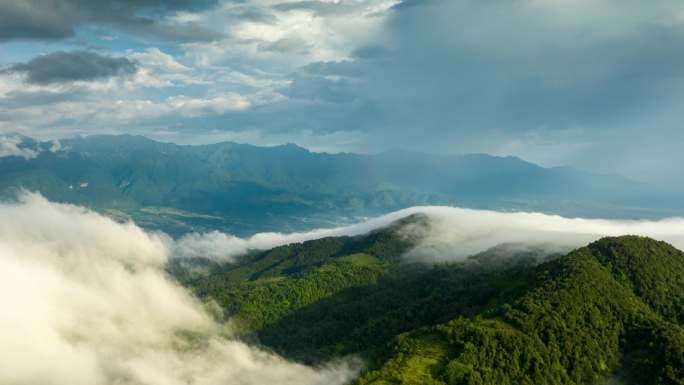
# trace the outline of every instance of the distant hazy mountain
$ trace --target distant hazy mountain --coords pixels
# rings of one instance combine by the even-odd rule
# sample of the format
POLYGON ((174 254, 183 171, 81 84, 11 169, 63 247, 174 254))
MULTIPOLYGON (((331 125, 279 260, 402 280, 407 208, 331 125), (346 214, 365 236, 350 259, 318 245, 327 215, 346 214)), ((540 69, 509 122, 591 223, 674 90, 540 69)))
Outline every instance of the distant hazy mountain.
POLYGON ((269 230, 286 231, 340 223, 413 205, 442 204, 505 210, 531 210, 584 216, 633 217, 673 215, 672 206, 667 198, 643 185, 619 176, 593 174, 570 168, 544 168, 514 157, 498 157, 480 154, 444 156, 395 151, 376 155, 314 153, 292 144, 273 147, 259 147, 228 142, 209 145, 187 146, 157 142, 143 137, 125 136, 91 136, 60 141, 60 146, 24 138, 19 147, 30 150, 31 156, 7 156, 0 158, 0 192, 5 198, 13 196, 17 188, 36 190, 53 200, 83 204, 122 218, 131 217, 143 225, 176 233, 197 229, 218 228, 240 234, 269 230))

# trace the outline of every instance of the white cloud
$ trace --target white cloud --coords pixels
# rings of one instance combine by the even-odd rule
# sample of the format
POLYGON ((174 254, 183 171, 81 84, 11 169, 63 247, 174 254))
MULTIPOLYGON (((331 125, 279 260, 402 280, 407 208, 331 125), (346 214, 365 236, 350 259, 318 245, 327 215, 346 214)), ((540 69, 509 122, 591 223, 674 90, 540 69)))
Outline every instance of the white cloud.
POLYGON ((160 88, 176 86, 202 85, 206 85, 207 81, 202 74, 197 72, 194 68, 185 65, 181 63, 173 56, 166 53, 155 47, 151 47, 141 51, 128 50, 126 56, 130 59, 140 64, 135 75, 127 79, 123 82, 122 86, 130 90, 134 90, 138 88, 160 88))
POLYGON ((233 112, 239 112, 247 109, 254 105, 269 102, 278 96, 269 97, 259 94, 245 96, 237 93, 228 92, 216 96, 200 97, 190 97, 183 95, 170 96, 164 99, 97 99, 88 97, 82 100, 74 101, 69 100, 46 104, 19 106, 12 109, 11 119, 1 119, 3 111, 0 109, 0 132, 19 132, 33 137, 50 139, 77 134, 114 133, 129 132, 123 126, 133 127, 158 119, 189 118, 215 116, 233 112), (48 132, 44 127, 51 127, 48 132))
POLYGON ((292 81, 285 79, 277 79, 272 77, 272 75, 262 73, 257 75, 253 75, 231 70, 219 70, 221 69, 215 71, 213 79, 226 83, 232 83, 244 85, 256 88, 275 88, 284 87, 290 85, 292 81))
MULTIPOLYGON (((247 2, 220 1, 216 9, 197 12, 177 12, 165 17, 171 23, 205 25, 227 36, 216 40, 179 44, 170 49, 151 46, 121 50, 118 44, 110 56, 124 58, 138 63, 136 71, 125 77, 47 84, 27 84, 19 73, 0 72, 0 132, 19 132, 39 138, 53 138, 77 134, 112 133, 124 132, 142 134, 165 128, 190 125, 168 121, 173 119, 211 117, 263 105, 274 105, 287 101, 282 90, 292 84, 291 73, 299 66, 322 60, 339 60, 348 58, 355 49, 384 38, 382 32, 386 12, 398 0, 346 0, 330 2, 294 2, 283 8, 281 0, 258 0, 247 2)), ((238 131, 255 127, 220 125, 221 130, 230 127, 238 131)), ((202 127, 216 128, 212 122, 202 127)))
POLYGON ((429 219, 427 227, 422 223, 405 226, 399 235, 419 240, 416 247, 406 256, 432 262, 462 260, 470 256, 502 244, 528 244, 549 247, 554 251, 568 251, 605 236, 642 235, 669 242, 680 249, 684 249, 684 219, 676 218, 653 221, 636 221, 572 218, 536 213, 510 213, 449 207, 414 207, 395 212, 354 225, 329 229, 320 229, 308 232, 284 234, 280 233, 260 233, 248 238, 240 238, 217 232, 202 234, 189 234, 177 241, 174 254, 178 257, 204 257, 227 261, 231 261, 237 256, 254 249, 267 249, 281 245, 332 236, 354 236, 387 226, 397 220, 413 214, 426 214, 429 219))
POLYGON ((0 312, 0 360, 4 363, 0 375, 0 383, 60 385, 164 385, 265 384, 344 384, 357 373, 346 362, 315 369, 295 364, 230 338, 230 331, 214 320, 200 303, 187 292, 165 276, 162 269, 171 253, 188 257, 205 256, 228 260, 249 249, 261 249, 328 236, 361 234, 382 227, 408 215, 422 213, 429 216, 428 227, 405 227, 402 234, 423 239, 410 255, 430 260, 457 260, 502 243, 549 242, 565 247, 574 247, 606 235, 639 234, 667 241, 680 248, 684 247, 684 219, 679 218, 656 221, 619 221, 560 217, 534 213, 506 213, 445 207, 414 207, 350 226, 290 234, 266 233, 243 239, 220 233, 191 234, 175 242, 161 233, 148 233, 131 223, 121 224, 77 206, 51 203, 37 194, 23 194, 18 203, 0 203, 0 301, 7 311, 0 312))
POLYGON ((220 41, 191 43, 182 45, 189 57, 193 58, 198 65, 209 66, 224 62, 237 61, 251 61, 264 64, 266 68, 275 66, 291 70, 298 66, 319 61, 336 61, 348 58, 353 50, 367 44, 384 39, 381 32, 387 11, 400 1, 394 0, 353 0, 306 2, 293 1, 288 3, 278 0, 257 0, 249 3, 248 7, 250 12, 261 15, 261 18, 244 18, 245 4, 230 2, 224 2, 220 7, 209 12, 200 13, 193 16, 195 21, 202 20, 203 24, 216 26, 225 25, 223 32, 229 37, 220 41))
POLYGON ((409 226, 403 229, 402 234, 420 239, 416 248, 409 253, 408 257, 431 261, 459 260, 502 244, 523 244, 544 246, 555 252, 566 252, 606 236, 639 235, 666 241, 684 250, 684 218, 674 218, 655 221, 643 220, 620 220, 569 218, 553 215, 520 212, 512 213, 444 207, 423 207, 410 210, 427 214, 430 219, 427 227, 417 226, 409 226))
POLYGON ((207 98, 194 98, 182 95, 172 96, 163 101, 147 100, 119 100, 112 103, 94 103, 85 119, 91 122, 96 122, 100 124, 106 124, 111 121, 138 122, 157 118, 174 116, 193 117, 219 115, 229 112, 241 111, 250 107, 251 103, 248 98, 238 94, 230 93, 219 96, 207 98))
POLYGON ((162 69, 168 72, 186 72, 190 70, 190 68, 185 66, 177 61, 174 57, 163 52, 159 49, 154 47, 152 48, 148 48, 141 52, 130 52, 128 57, 140 63, 146 67, 153 67, 162 69))
POLYGON ((170 250, 170 241, 165 235, 147 233, 131 223, 120 224, 90 211, 70 205, 54 204, 35 194, 24 194, 18 203, 0 203, 0 301, 6 311, 0 312, 0 384, 87 385, 134 385, 297 384, 342 384, 350 380, 355 373, 348 364, 340 363, 315 370, 311 368, 293 363, 230 338, 230 331, 216 322, 192 296, 164 275, 163 268, 170 250))
POLYGON ((216 231, 207 233, 190 233, 176 241, 175 246, 174 256, 179 258, 194 257, 203 257, 226 261, 230 261, 250 250, 259 250, 268 249, 278 246, 326 237, 347 235, 352 236, 364 234, 376 229, 384 227, 418 209, 414 208, 395 212, 357 224, 341 227, 325 229, 319 229, 311 231, 298 233, 280 233, 274 232, 258 233, 248 238, 241 238, 216 231))
POLYGON ((22 137, 17 135, 0 135, 0 158, 9 156, 13 156, 22 157, 26 159, 36 158, 40 152, 38 149, 28 147, 24 147, 20 146, 23 141, 22 137))
POLYGON ((251 104, 248 99, 241 95, 233 93, 228 93, 223 95, 212 98, 206 99, 191 98, 183 96, 175 96, 168 99, 168 104, 173 110, 178 111, 181 115, 191 117, 215 114, 220 115, 232 111, 240 111, 249 108, 251 104))

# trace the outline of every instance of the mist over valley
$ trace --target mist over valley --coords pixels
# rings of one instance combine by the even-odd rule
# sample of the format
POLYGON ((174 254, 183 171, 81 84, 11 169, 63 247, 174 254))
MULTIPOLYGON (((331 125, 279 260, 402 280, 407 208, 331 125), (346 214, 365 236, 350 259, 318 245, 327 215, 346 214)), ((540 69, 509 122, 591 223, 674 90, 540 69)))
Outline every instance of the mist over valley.
POLYGON ((684 3, 671 0, 0 0, 0 385, 684 385, 684 108, 684 3))

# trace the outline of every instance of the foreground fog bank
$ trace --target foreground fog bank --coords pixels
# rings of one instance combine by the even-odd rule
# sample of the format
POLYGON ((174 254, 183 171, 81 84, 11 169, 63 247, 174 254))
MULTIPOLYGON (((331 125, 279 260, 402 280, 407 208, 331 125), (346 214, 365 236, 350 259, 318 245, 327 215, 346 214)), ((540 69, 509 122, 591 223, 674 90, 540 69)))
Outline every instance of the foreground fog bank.
POLYGON ((49 202, 38 194, 25 193, 15 203, 0 203, 0 301, 5 311, 0 312, 0 384, 91 385, 200 385, 233 384, 326 385, 346 383, 356 375, 358 366, 355 362, 340 362, 316 369, 292 363, 231 338, 230 330, 211 316, 211 311, 165 275, 164 268, 169 258, 202 256, 228 261, 250 249, 264 249, 284 244, 337 235, 359 235, 383 227, 412 214, 425 214, 426 220, 410 221, 399 229, 399 235, 418 240, 416 246, 407 256, 431 262, 460 259, 503 243, 543 244, 560 251, 578 246, 606 235, 639 234, 667 241, 684 249, 684 220, 626 221, 571 219, 535 213, 504 213, 443 207, 417 207, 399 211, 352 226, 290 234, 266 233, 243 239, 221 233, 191 234, 176 241, 163 234, 146 232, 132 223, 122 224, 83 208, 49 202))
POLYGON ((606 236, 639 235, 669 242, 680 249, 684 248, 684 219, 673 218, 656 221, 638 220, 615 220, 572 218, 536 213, 509 213, 481 210, 473 210, 448 207, 417 207, 408 210, 426 214, 429 219, 425 225, 418 223, 401 228, 401 234, 418 240, 417 246, 410 252, 408 257, 421 259, 427 261, 450 261, 459 260, 502 244, 524 244, 541 246, 552 252, 567 252, 606 236))
POLYGON ((399 235, 416 240, 416 247, 405 257, 430 262, 457 261, 502 244, 532 244, 548 248, 550 252, 565 252, 605 236, 640 235, 666 241, 684 250, 684 218, 673 218, 656 221, 638 220, 614 220, 571 218, 537 213, 511 213, 437 206, 424 206, 404 209, 354 225, 329 229, 321 229, 299 233, 259 233, 245 239, 219 232, 188 234, 175 242, 174 253, 175 257, 205 257, 228 262, 252 249, 267 249, 282 245, 330 236, 354 236, 385 227, 398 220, 414 214, 424 214, 427 220, 414 221, 399 229, 399 235))
POLYGON ((171 241, 164 235, 147 233, 133 224, 120 224, 92 212, 71 205, 53 204, 36 194, 23 194, 17 203, 0 203, 0 300, 4 310, 0 314, 0 384, 88 385, 265 384, 343 384, 355 375, 355 370, 344 362, 316 370, 292 363, 229 338, 229 332, 212 318, 194 298, 164 275, 163 268, 172 250, 171 241))

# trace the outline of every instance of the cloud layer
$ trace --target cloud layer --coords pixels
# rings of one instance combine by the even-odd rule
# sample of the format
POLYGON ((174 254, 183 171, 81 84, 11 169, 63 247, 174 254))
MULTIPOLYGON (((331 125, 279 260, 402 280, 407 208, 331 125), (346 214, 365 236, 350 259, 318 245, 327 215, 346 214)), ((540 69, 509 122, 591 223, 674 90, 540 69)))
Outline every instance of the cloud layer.
POLYGON ((421 224, 404 227, 401 232, 404 236, 420 239, 417 245, 406 257, 429 261, 450 261, 461 260, 499 245, 512 244, 530 245, 543 247, 551 252, 566 252, 606 236, 641 235, 668 242, 680 249, 684 249, 684 218, 672 218, 655 221, 639 220, 615 220, 572 218, 536 213, 512 213, 444 207, 410 208, 411 212, 425 213, 430 219, 425 226, 421 224))
POLYGON ((0 158, 4 157, 11 156, 21 157, 25 159, 31 159, 37 157, 40 152, 39 149, 23 146, 23 138, 18 135, 0 135, 0 158))
POLYGON ((666 241, 684 250, 684 218, 675 218, 653 221, 569 218, 538 213, 513 213, 434 206, 408 208, 354 225, 329 229, 320 229, 308 232, 284 234, 280 233, 260 233, 248 238, 241 238, 218 232, 189 234, 176 241, 174 255, 178 257, 203 257, 229 262, 250 250, 267 249, 282 245, 331 236, 355 236, 386 227, 399 219, 415 214, 425 214, 429 220, 403 226, 398 235, 417 241, 416 247, 408 253, 407 258, 430 262, 461 261, 468 257, 502 244, 525 244, 544 247, 554 252, 566 252, 605 236, 640 235, 666 241))
POLYGON ((162 273, 169 253, 169 239, 164 235, 147 233, 131 223, 119 224, 92 212, 73 206, 50 203, 38 195, 25 194, 18 203, 0 203, 0 300, 5 310, 0 315, 0 384, 85 385, 212 385, 224 383, 237 384, 343 384, 355 374, 345 363, 316 370, 289 362, 230 338, 230 331, 215 321, 206 308, 162 273))
POLYGON ((28 83, 44 85, 46 84, 105 79, 113 77, 133 75, 137 70, 137 64, 125 57, 111 57, 88 51, 73 51, 69 52, 55 52, 37 57, 26 63, 16 64, 10 67, 9 71, 24 74, 28 83))
POLYGON ((63 0, 58 1, 48 0, 0 0, 0 41, 24 39, 59 40, 73 36, 78 27, 88 24, 97 23, 130 29, 142 33, 155 33, 163 36, 188 39, 193 40, 207 38, 212 34, 196 25, 170 27, 160 24, 159 20, 150 16, 154 14, 164 16, 177 11, 200 9, 213 5, 216 1, 210 0, 63 0))
POLYGON ((61 385, 213 385, 218 383, 253 384, 344 384, 356 375, 353 364, 343 362, 316 369, 296 364, 232 339, 229 328, 217 321, 221 313, 209 304, 202 304, 164 275, 163 269, 170 255, 189 257, 210 257, 228 261, 250 249, 263 249, 283 244, 336 235, 357 235, 386 226, 409 215, 421 213, 428 216, 427 226, 415 224, 403 228, 400 234, 422 240, 408 256, 430 262, 458 260, 502 243, 543 243, 565 248, 575 247, 605 235, 640 234, 668 241, 680 248, 684 247, 684 218, 658 221, 621 221, 574 219, 531 213, 505 213, 442 207, 417 207, 399 211, 355 225, 293 234, 266 233, 243 239, 220 233, 191 234, 175 242, 162 233, 148 233, 131 223, 122 224, 77 206, 51 203, 38 195, 25 193, 17 203, 0 203, 0 301, 7 311, 0 313, 0 337, 1 383, 61 385))
POLYGON ((517 156, 547 166, 571 165, 603 172, 619 173, 669 189, 684 189, 679 165, 683 160, 678 146, 684 139, 680 101, 684 93, 684 54, 684 8, 678 0, 584 0, 580 1, 546 0, 493 1, 459 0, 342 0, 338 1, 234 0, 96 0, 0 0, 0 67, 23 69, 27 76, 0 72, 0 132, 17 131, 46 140, 74 134, 131 133, 180 142, 239 140, 268 145, 295 142, 315 150, 374 152, 400 147, 430 152, 481 152, 517 156), (41 65, 68 53, 74 56, 74 69, 41 65), (117 64, 82 57, 83 52, 119 60, 117 64), (192 100, 188 107, 173 109, 173 101, 192 100), (134 75, 125 60, 137 63, 134 75))

